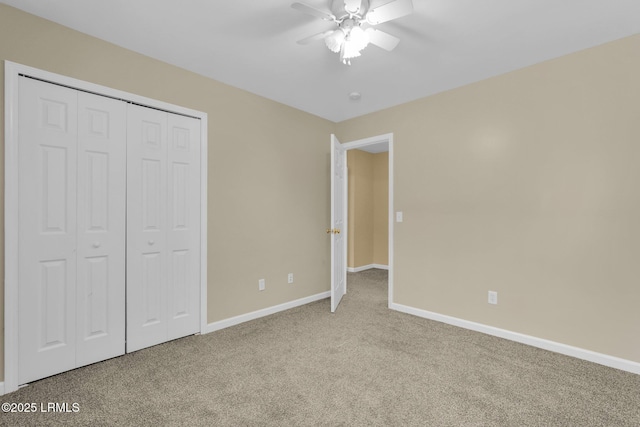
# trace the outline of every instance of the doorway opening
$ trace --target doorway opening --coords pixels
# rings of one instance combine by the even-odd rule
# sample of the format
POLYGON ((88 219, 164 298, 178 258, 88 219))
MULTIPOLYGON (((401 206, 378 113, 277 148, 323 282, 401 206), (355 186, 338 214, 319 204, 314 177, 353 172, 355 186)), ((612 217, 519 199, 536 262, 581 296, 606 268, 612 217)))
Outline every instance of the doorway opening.
POLYGON ((365 199, 359 208, 365 215, 358 215, 358 201, 353 199, 353 190, 357 191, 358 179, 364 179, 353 175, 354 170, 349 170, 348 177, 347 239, 348 243, 347 261, 344 265, 348 272, 358 272, 374 268, 388 270, 388 308, 393 304, 393 239, 394 233, 393 216, 393 133, 382 135, 341 144, 347 152, 347 159, 351 155, 356 158, 355 167, 360 162, 364 167, 365 175, 371 173, 373 179, 380 182, 365 182, 365 192, 370 190, 371 194, 360 196, 365 199), (357 240, 359 236, 367 247, 364 252, 358 256, 357 240), (363 233, 358 232, 358 220, 366 222, 365 226, 367 230, 363 233), (386 221, 386 227, 380 222, 386 221), (378 169, 370 172, 370 168, 378 169), (381 176, 386 172, 386 176, 381 176))

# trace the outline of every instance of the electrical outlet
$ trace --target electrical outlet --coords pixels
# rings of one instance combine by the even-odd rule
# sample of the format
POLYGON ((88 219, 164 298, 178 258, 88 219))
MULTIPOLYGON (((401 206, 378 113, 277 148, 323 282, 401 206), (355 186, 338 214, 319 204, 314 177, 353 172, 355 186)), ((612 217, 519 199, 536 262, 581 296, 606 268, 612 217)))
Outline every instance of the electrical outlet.
POLYGON ((259 279, 259 291, 264 291, 265 289, 265 279, 259 279))
POLYGON ((289 273, 288 276, 288 283, 290 284, 294 283, 294 278, 293 273, 289 273))
POLYGON ((491 304, 498 304, 498 293, 495 291, 488 291, 488 303, 491 304))

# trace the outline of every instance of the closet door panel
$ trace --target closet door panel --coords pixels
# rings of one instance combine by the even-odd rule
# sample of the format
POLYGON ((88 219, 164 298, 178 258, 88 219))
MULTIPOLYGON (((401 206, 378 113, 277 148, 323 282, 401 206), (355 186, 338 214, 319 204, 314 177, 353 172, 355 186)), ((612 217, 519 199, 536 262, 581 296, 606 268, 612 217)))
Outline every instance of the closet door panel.
POLYGON ((25 77, 20 77, 18 120, 18 235, 18 382, 23 384, 82 366, 198 332, 200 324, 200 130, 200 120, 141 106, 25 77))
POLYGON ((167 196, 167 113, 134 105, 128 105, 127 155, 127 341, 126 348, 129 352, 167 341, 167 244, 166 240, 167 224, 166 212, 167 196))
POLYGON ((76 221, 77 91, 27 78, 21 77, 19 84, 20 97, 19 116, 19 254, 19 350, 20 354, 18 380, 22 384, 74 368, 76 361, 76 293, 76 221))
POLYGON ((172 114, 168 114, 168 184, 168 253, 170 258, 168 264, 169 321, 168 338, 173 339, 198 332, 200 319, 200 204, 200 123, 198 119, 172 114))
POLYGON ((126 204, 126 103, 113 99, 80 92, 78 96, 78 226, 77 311, 78 338, 77 365, 81 366, 123 354, 125 350, 125 222, 126 204))

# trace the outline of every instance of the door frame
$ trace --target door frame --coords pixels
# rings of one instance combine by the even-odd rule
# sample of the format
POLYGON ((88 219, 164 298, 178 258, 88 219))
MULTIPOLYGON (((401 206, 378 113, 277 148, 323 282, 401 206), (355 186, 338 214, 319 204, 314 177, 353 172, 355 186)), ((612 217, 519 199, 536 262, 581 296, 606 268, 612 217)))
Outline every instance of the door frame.
MULTIPOLYGON (((355 149, 360 149, 369 146, 387 143, 389 156, 388 163, 388 225, 388 308, 391 308, 393 304, 394 286, 394 191, 394 137, 393 132, 381 135, 367 138, 344 143, 342 145, 347 151, 355 149)), ((348 203, 344 210, 348 211, 348 203)), ((347 212, 345 212, 345 218, 348 218, 347 212)), ((348 219, 346 224, 348 225, 348 219)))
POLYGON ((19 356, 18 311, 18 247, 19 241, 18 228, 19 214, 18 167, 19 141, 18 137, 19 79, 21 75, 83 91, 173 113, 200 119, 201 127, 200 152, 200 169, 201 173, 200 188, 200 238, 200 333, 206 332, 207 318, 207 219, 208 118, 207 113, 183 107, 57 74, 4 60, 5 80, 4 84, 5 94, 5 156, 4 165, 5 169, 4 222, 4 263, 5 267, 4 282, 4 383, 0 383, 0 395, 18 390, 18 360, 19 356))

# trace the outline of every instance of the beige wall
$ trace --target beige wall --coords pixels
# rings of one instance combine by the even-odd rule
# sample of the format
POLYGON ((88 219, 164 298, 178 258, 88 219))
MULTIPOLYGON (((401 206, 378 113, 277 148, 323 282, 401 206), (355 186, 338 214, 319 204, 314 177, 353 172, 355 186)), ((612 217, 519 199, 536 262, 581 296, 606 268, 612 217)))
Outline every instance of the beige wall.
POLYGON ((352 268, 371 264, 373 259, 373 188, 372 183, 373 173, 372 154, 359 150, 348 150, 347 159, 349 186, 348 196, 349 200, 348 225, 348 266, 352 268))
POLYGON ((347 266, 351 268, 355 265, 355 222, 356 179, 355 175, 356 165, 356 159, 357 155, 356 150, 347 151, 347 161, 348 189, 347 193, 348 201, 347 227, 348 231, 347 240, 347 266))
POLYGON ((395 209, 404 212, 404 222, 395 225, 395 302, 431 311, 640 362, 640 190, 640 77, 640 35, 638 35, 338 124, 337 136, 345 141, 394 132, 395 209), (487 290, 499 291, 499 305, 487 304, 487 290))
POLYGON ((348 150, 347 155, 347 160, 349 184, 348 199, 348 267, 352 268, 375 264, 388 265, 388 153, 378 153, 374 154, 359 150, 348 150))
MULTIPOLYGON (((7 60, 206 112, 209 120, 208 239, 208 321, 212 322, 308 296, 329 290, 329 240, 324 231, 329 223, 329 136, 335 127, 333 123, 85 35, 0 4, 0 60, 7 60), (258 278, 266 278, 266 291, 258 292, 258 278), (295 284, 286 284, 289 271, 295 274, 295 284)), ((4 120, 0 120, 0 181, 4 176, 4 120)), ((4 366, 4 337, 0 333, 0 374, 4 366)), ((0 230, 0 256, 3 260, 4 236, 0 230)), ((0 330, 3 330, 4 314, 0 313, 0 330)), ((4 282, 0 286, 0 301, 4 294, 4 282)), ((0 105, 0 117, 4 117, 3 101, 0 105)), ((0 99, 4 99, 3 85, 0 85, 0 99)), ((4 81, 4 73, 0 70, 0 81, 4 81)))
POLYGON ((373 228, 374 237, 373 240, 373 264, 384 265, 388 265, 388 230, 389 206, 388 195, 389 181, 388 152, 378 153, 373 155, 373 228))
MULTIPOLYGON (((395 208, 404 211, 404 222, 395 226, 395 302, 640 362, 639 262, 640 159, 640 35, 335 125, 327 121, 79 33, 0 4, 0 58, 202 111, 209 114, 209 242, 208 321, 212 322, 329 290, 329 241, 324 232, 329 223, 329 134, 334 130, 343 141, 394 132, 395 208), (486 303, 488 289, 499 291, 499 306, 486 303), (257 279, 266 277, 267 291, 257 291, 257 279), (285 283, 288 272, 295 273, 295 285, 285 283)), ((4 164, 4 122, 0 119, 0 170, 4 164)), ((0 371, 3 365, 3 338, 0 334, 0 371)), ((3 283, 0 287, 0 312, 3 308, 3 283)), ((5 243, 0 231, 0 258, 5 243)), ((4 188, 3 169, 0 173, 0 189, 4 188)))

